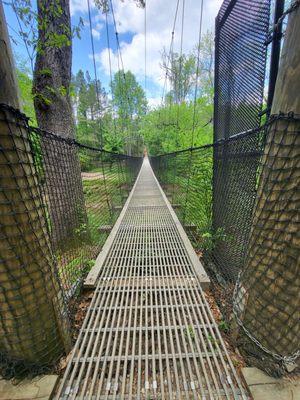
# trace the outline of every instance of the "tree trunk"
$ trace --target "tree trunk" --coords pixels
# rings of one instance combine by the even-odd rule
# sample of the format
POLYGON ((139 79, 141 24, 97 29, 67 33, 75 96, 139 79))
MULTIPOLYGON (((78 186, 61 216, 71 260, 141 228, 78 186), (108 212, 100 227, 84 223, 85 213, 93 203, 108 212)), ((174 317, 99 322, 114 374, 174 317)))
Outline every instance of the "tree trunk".
POLYGON ((39 29, 38 46, 34 75, 34 87, 33 91, 35 98, 35 108, 39 126, 40 128, 60 135, 66 138, 74 139, 74 125, 70 95, 71 69, 72 61, 71 32, 69 4, 69 0, 60 0, 54 3, 52 0, 38 0, 37 4, 38 8, 39 29))
MULTIPOLYGON (((0 281, 0 351, 8 361, 27 363, 38 365, 51 363, 57 359, 65 349, 69 350, 70 346, 69 325, 65 307, 50 246, 47 224, 29 139, 27 121, 22 115, 11 108, 3 105, 0 108, 0 162, 1 166, 0 175, 1 188, 0 193, 1 236, 0 247, 1 258, 0 281)), ((1 84, 0 103, 19 108, 18 90, 9 40, 3 11, 2 2, 0 2, 0 53, 5 56, 0 58, 0 80, 1 84)))
POLYGON ((20 98, 15 69, 7 28, 5 18, 2 1, 0 1, 0 52, 1 56, 0 61, 0 102, 5 103, 13 107, 18 108, 20 107, 20 98))
MULTIPOLYGON (((70 97, 71 70, 72 56, 72 39, 69 4, 69 0, 59 0, 55 2, 51 0, 38 0, 39 35, 37 56, 35 65, 33 90, 36 115, 39 128, 54 133, 67 139, 74 139, 75 128, 70 97)), ((54 140, 45 134, 42 141, 42 150, 44 158, 46 189, 46 196, 49 206, 52 241, 56 247, 67 246, 75 240, 81 228, 87 221, 84 204, 84 200, 77 148, 73 145, 54 140)))
MULTIPOLYGON (((237 297, 235 301, 242 324, 270 353, 288 357, 293 355, 299 349, 300 315, 300 282, 299 259, 300 253, 299 224, 299 196, 298 192, 300 173, 300 120, 296 118, 282 119, 272 122, 268 130, 267 141, 262 162, 262 168, 255 209, 246 266, 238 285, 237 297)), ((300 41, 300 8, 290 14, 278 74, 272 109, 272 114, 293 112, 300 115, 300 41)), ((242 349, 253 356, 252 362, 274 374, 283 372, 284 362, 269 355, 245 336, 241 335, 242 349)))

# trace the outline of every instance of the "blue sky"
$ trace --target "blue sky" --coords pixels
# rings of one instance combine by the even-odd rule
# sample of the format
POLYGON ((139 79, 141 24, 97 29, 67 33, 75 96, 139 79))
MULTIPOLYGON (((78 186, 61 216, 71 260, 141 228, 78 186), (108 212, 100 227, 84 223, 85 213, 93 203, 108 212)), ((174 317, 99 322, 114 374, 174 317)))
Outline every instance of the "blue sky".
MULTIPOLYGON (((150 105, 154 106, 159 104, 164 82, 164 74, 160 67, 161 53, 163 47, 169 48, 172 28, 177 0, 148 0, 146 7, 146 54, 147 64, 146 79, 147 85, 146 94, 150 105)), ((133 0, 113 0, 113 4, 125 70, 131 70, 136 76, 141 85, 144 86, 145 78, 145 24, 145 10, 137 7, 133 0)), ((74 74, 80 69, 89 71, 91 76, 94 77, 88 13, 87 0, 70 0, 70 6, 73 25, 77 25, 80 17, 84 22, 84 26, 81 31, 81 39, 74 38, 73 43, 73 62, 72 69, 74 74)), ((108 91, 110 81, 105 17, 95 6, 91 0, 92 25, 97 67, 97 75, 108 91)), ((184 14, 183 52, 190 52, 196 44, 199 30, 200 0, 186 0, 184 14)), ((23 60, 27 60, 28 67, 30 67, 25 47, 21 40, 14 32, 19 30, 17 21, 11 8, 6 5, 5 12, 10 35, 17 41, 17 45, 12 43, 13 49, 23 60)), ((203 31, 213 30, 215 17, 223 0, 204 0, 203 31)), ((118 59, 115 32, 111 15, 108 26, 109 30, 110 49, 113 73, 118 69, 118 59)), ((180 29, 183 1, 180 0, 178 15, 174 38, 174 50, 179 52, 180 44, 180 29)))

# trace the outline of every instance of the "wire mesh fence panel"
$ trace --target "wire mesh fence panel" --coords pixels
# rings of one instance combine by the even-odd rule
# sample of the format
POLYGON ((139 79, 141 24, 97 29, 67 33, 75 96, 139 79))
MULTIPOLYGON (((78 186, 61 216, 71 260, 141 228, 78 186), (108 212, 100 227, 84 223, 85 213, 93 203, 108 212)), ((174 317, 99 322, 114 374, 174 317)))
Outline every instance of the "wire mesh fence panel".
POLYGON ((213 231, 218 236, 223 235, 226 240, 218 241, 214 247, 214 252, 213 256, 218 267, 217 271, 223 278, 232 282, 236 281, 238 274, 244 264, 244 259, 247 248, 249 235, 251 227, 251 218, 256 194, 259 165, 259 161, 262 154, 264 138, 264 127, 248 135, 244 135, 236 139, 225 142, 221 145, 214 146, 214 162, 213 183, 214 187, 213 198, 213 231))
POLYGON ((151 158, 151 162, 158 177, 164 188, 168 188, 170 196, 173 200, 173 204, 178 215, 194 240, 201 255, 207 258, 207 265, 221 282, 234 284, 241 269, 243 267, 251 224, 251 218, 255 200, 259 168, 259 161, 263 150, 257 151, 258 144, 262 150, 264 137, 264 127, 212 145, 205 146, 151 158), (224 222, 223 226, 214 224, 213 215, 224 222), (219 189, 213 193, 213 184, 219 189), (174 165, 176 165, 176 177, 174 177, 174 165))
POLYGON ((265 82, 266 61, 267 49, 266 40, 269 30, 270 8, 271 0, 236 0, 234 1, 224 1, 216 19, 216 26, 215 39, 216 43, 215 64, 215 98, 214 131, 214 141, 227 138, 233 135, 260 126, 260 112, 262 111, 265 82))
POLYGON ((39 177, 43 193, 45 206, 48 219, 52 247, 57 259, 59 275, 65 292, 68 299, 73 297, 77 292, 84 278, 93 265, 95 259, 103 245, 113 224, 117 217, 121 207, 124 203, 140 166, 140 159, 112 153, 81 145, 73 141, 63 139, 52 134, 33 129, 31 135, 35 158, 40 173, 39 177))
POLYGON ((151 162, 156 174, 172 203, 178 215, 188 229, 202 235, 211 229, 211 200, 212 196, 213 146, 210 145, 190 150, 181 151, 166 155, 151 158, 151 162))
MULTIPOLYGON (((269 31, 270 7, 270 0, 249 1, 245 0, 224 1, 216 20, 216 46, 214 118, 214 142, 229 138, 236 134, 260 127, 265 81, 267 46, 265 42, 269 31)), ((257 160, 262 150, 262 144, 258 134, 232 144, 216 147, 214 152, 213 195, 214 199, 213 208, 213 229, 221 235, 224 230, 232 239, 216 247, 214 256, 218 259, 216 264, 223 265, 222 270, 234 283, 240 269, 247 244, 246 238, 250 228, 249 221, 253 206, 256 182, 257 160), (236 168, 243 169, 242 179, 236 181, 236 168), (243 214, 247 214, 247 218, 243 218, 243 214), (224 251, 219 251, 222 246, 224 251), (221 259, 218 254, 223 254, 221 259)))
MULTIPOLYGON (((0 207, 1 211, 1 272, 0 276, 1 298, 0 340, 1 366, 8 375, 17 373, 17 363, 19 370, 37 368, 56 361, 65 348, 59 320, 72 320, 73 307, 83 281, 104 243, 127 197, 139 170, 142 159, 109 152, 81 145, 74 140, 66 139, 29 126, 26 117, 14 109, 1 105, 1 169, 0 173, 1 185, 0 207)), ((70 332, 70 326, 65 330, 70 332)))
POLYGON ((299 355, 299 322, 300 286, 298 269, 299 257, 299 237, 298 233, 299 205, 299 193, 298 189, 299 175, 299 120, 293 116, 279 115, 260 128, 237 135, 211 145, 176 152, 151 158, 151 163, 159 180, 164 187, 172 190, 170 194, 178 204, 175 210, 193 242, 198 254, 211 278, 213 290, 227 322, 232 323, 233 315, 249 339, 247 344, 244 338, 239 339, 252 362, 273 374, 282 373, 287 363, 295 361, 299 355), (214 225, 213 215, 224 221, 224 225, 214 225), (218 190, 213 192, 213 185, 217 185, 218 190), (275 365, 267 358, 276 359, 275 365), (174 164, 177 169, 174 178, 174 164), (286 250, 286 241, 290 242, 286 250))

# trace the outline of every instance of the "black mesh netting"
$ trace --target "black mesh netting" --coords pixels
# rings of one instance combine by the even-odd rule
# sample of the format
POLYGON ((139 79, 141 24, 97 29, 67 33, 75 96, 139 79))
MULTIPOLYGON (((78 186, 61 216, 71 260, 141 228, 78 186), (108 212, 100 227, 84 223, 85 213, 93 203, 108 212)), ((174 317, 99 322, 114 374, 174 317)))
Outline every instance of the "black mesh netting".
POLYGON ((211 278, 213 291, 226 321, 225 328, 235 329, 232 336, 251 365, 256 365, 274 375, 293 370, 299 355, 300 332, 299 319, 300 302, 299 245, 299 135, 299 120, 292 115, 272 117, 264 126, 261 120, 261 112, 264 107, 267 43, 271 0, 225 0, 216 19, 214 127, 214 145, 191 149, 152 158, 152 165, 184 224, 211 278))
POLYGON ((2 373, 7 376, 16 375, 24 370, 41 371, 41 366, 53 363, 60 357, 64 349, 70 349, 70 331, 72 327, 72 306, 79 292, 84 278, 92 267, 113 223, 126 199, 140 167, 142 159, 94 149, 34 128, 29 127, 27 118, 17 110, 0 105, 0 139, 1 143, 0 160, 1 165, 0 174, 1 187, 0 196, 1 238, 0 303, 0 362, 2 373))
POLYGON ((215 41, 216 45, 215 62, 215 82, 214 141, 227 138, 233 135, 259 126, 262 108, 265 83, 265 78, 267 47, 265 43, 269 30, 270 8, 271 0, 225 0, 222 5, 216 20, 215 41))
POLYGON ((233 286, 243 265, 244 259, 248 244, 248 238, 251 227, 251 217, 255 200, 258 174, 264 135, 264 128, 263 128, 214 144, 150 158, 158 178, 181 220, 196 244, 201 258, 209 254, 208 263, 211 273, 215 274, 220 282, 233 286), (216 210, 220 219, 225 221, 224 226, 214 226, 213 219, 214 203, 222 200, 222 207, 216 210), (213 192, 213 184, 218 188, 218 192, 213 192), (256 150, 259 142, 261 150, 256 150), (226 164, 222 162, 225 157, 227 161, 226 164))
POLYGON ((176 152, 151 158, 151 163, 158 178, 189 235, 212 280, 212 289, 228 323, 232 322, 234 312, 237 321, 248 335, 250 342, 258 345, 263 354, 254 346, 247 344, 246 348, 255 364, 274 373, 268 362, 267 354, 276 359, 278 371, 284 363, 290 363, 296 359, 300 340, 299 333, 300 278, 299 273, 299 193, 298 189, 300 160, 300 138, 299 119, 281 115, 270 120, 267 125, 210 145, 176 152), (213 216, 215 212, 225 225, 214 226, 213 216), (216 204, 223 205, 216 209, 216 204))
POLYGON ((141 164, 141 158, 112 153, 81 145, 75 142, 59 138, 51 134, 32 128, 30 138, 34 151, 35 164, 37 165, 40 186, 42 191, 48 219, 52 246, 57 256, 59 274, 67 297, 72 297, 83 278, 91 268, 108 235, 110 228, 114 223, 130 191, 141 164))
MULTIPOLYGON (((214 142, 229 138, 233 135, 259 127, 263 105, 263 97, 265 85, 265 79, 267 47, 265 43, 269 29, 270 7, 270 0, 250 1, 246 0, 224 1, 216 19, 215 82, 214 115, 214 142)), ((246 222, 249 218, 242 221, 235 206, 236 202, 243 202, 243 213, 251 214, 254 198, 249 192, 254 193, 256 168, 255 162, 261 150, 261 144, 258 136, 252 136, 242 142, 237 142, 234 149, 224 146, 215 150, 214 186, 213 223, 215 231, 236 229, 243 231, 245 235, 249 227, 246 222), (231 188, 235 185, 236 176, 233 171, 236 165, 243 169, 244 181, 240 181, 240 189, 236 192, 226 190, 226 185, 231 188), (222 190, 219 184, 220 179, 227 180, 222 190)), ((243 256, 245 249, 245 244, 242 238, 234 252, 228 243, 218 244, 223 247, 223 257, 217 261, 224 264, 224 269, 229 263, 231 276, 234 280, 243 260, 243 256)))

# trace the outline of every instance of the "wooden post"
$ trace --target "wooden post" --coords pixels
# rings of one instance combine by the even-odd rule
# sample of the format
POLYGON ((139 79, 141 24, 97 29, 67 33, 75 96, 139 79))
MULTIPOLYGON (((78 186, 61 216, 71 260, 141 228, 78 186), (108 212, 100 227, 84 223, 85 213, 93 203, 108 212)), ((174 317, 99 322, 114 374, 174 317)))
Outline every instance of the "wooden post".
MULTIPOLYGON (((27 121, 24 117, 8 107, 0 106, 0 207, 1 231, 0 252, 1 256, 0 273, 0 351, 8 360, 39 365, 53 363, 66 350, 70 348, 69 323, 49 240, 46 217, 44 209, 35 166, 28 136, 27 121)), ((0 102, 16 108, 20 107, 18 89, 10 44, 6 26, 2 3, 0 0, 0 102)))
MULTIPOLYGON (((237 297, 235 301, 243 325, 259 343, 273 354, 290 357, 299 349, 300 315, 300 283, 299 262, 300 254, 299 221, 299 196, 298 192, 300 175, 299 161, 300 147, 300 66, 300 8, 298 7, 289 17, 274 96, 271 114, 286 113, 293 112, 299 118, 281 119, 273 121, 269 127, 262 165, 262 169, 256 203, 245 270, 238 286, 237 297)), ((282 372, 281 368, 284 364, 265 352, 245 335, 241 335, 242 341, 242 348, 247 354, 252 353, 252 363, 266 368, 267 372, 275 373, 282 372)))

